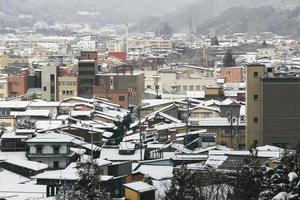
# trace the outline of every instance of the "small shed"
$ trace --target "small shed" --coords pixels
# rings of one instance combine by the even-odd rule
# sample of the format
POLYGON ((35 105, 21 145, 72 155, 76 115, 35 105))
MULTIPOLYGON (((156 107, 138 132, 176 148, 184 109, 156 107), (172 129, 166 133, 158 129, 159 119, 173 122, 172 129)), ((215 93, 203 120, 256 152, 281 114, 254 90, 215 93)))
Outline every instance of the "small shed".
POLYGON ((130 200, 155 200, 155 192, 156 188, 153 186, 141 181, 137 181, 139 182, 127 183, 129 184, 124 184, 125 188, 125 199, 130 200))

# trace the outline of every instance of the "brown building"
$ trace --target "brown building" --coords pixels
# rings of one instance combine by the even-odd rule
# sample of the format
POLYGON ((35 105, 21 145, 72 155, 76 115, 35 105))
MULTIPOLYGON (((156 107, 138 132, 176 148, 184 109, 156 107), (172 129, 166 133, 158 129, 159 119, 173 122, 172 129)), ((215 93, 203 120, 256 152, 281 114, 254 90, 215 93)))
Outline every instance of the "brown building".
POLYGON ((244 81, 243 78, 243 67, 223 67, 222 69, 221 67, 220 75, 223 79, 224 78, 227 83, 240 83, 244 81))
POLYGON ((82 51, 78 65, 78 96, 84 97, 91 98, 93 94, 93 86, 95 83, 95 76, 97 69, 97 51, 82 51))
POLYGON ((19 96, 21 95, 25 95, 28 88, 29 72, 29 70, 27 69, 22 69, 21 72, 21 74, 15 75, 9 75, 8 78, 8 95, 11 97, 19 96))
POLYGON ((144 73, 138 73, 136 74, 97 74, 96 77, 93 96, 100 97, 104 97, 110 99, 113 103, 120 104, 123 108, 128 108, 129 104, 135 105, 139 105, 143 99, 144 93, 144 73))
POLYGON ((276 74, 272 72, 272 68, 265 71, 265 65, 252 65, 247 67, 247 95, 246 99, 247 111, 247 126, 246 133, 247 135, 246 140, 248 147, 250 147, 255 144, 262 145, 274 145, 286 148, 294 148, 300 145, 300 117, 300 95, 298 91, 300 90, 300 77, 289 77, 285 75, 275 76, 276 74))
POLYGON ((99 97, 101 98, 105 98, 116 104, 120 105, 121 107, 127 109, 129 105, 129 95, 128 90, 124 89, 114 90, 105 89, 104 87, 98 86, 94 86, 93 89, 93 96, 99 97))

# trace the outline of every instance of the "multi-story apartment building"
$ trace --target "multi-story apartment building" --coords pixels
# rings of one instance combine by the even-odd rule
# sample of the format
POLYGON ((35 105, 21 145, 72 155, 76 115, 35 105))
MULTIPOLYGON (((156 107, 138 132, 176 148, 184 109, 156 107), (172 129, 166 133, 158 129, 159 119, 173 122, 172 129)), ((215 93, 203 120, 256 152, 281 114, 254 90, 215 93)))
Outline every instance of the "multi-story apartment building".
POLYGON ((216 79, 212 78, 200 77, 197 78, 191 77, 188 74, 184 75, 183 73, 174 71, 172 70, 168 70, 170 71, 160 71, 158 74, 160 78, 159 84, 159 88, 161 89, 163 93, 186 93, 186 91, 204 91, 207 85, 212 86, 218 85, 217 84, 216 79))
POLYGON ((65 99, 70 97, 77 96, 78 86, 77 84, 78 80, 77 73, 71 72, 68 71, 61 68, 60 71, 58 78, 58 100, 61 101, 65 99))
POLYGON ((42 99, 48 101, 57 101, 58 97, 57 93, 57 66, 55 65, 49 65, 42 68, 42 99))
POLYGON ((78 95, 82 97, 88 97, 88 98, 92 97, 93 91, 93 86, 95 83, 95 76, 97 69, 97 51, 81 51, 81 54, 80 59, 78 65, 78 95))
POLYGON ((247 94, 246 99, 247 111, 247 125, 246 134, 247 146, 250 147, 254 145, 266 145, 266 144, 279 146, 287 148, 294 148, 300 145, 300 137, 299 133, 300 129, 300 102, 300 95, 298 91, 300 90, 300 78, 292 75, 292 77, 284 75, 277 76, 273 73, 271 68, 266 69, 264 65, 249 65, 247 68, 247 94))
POLYGON ((128 40, 128 50, 131 51, 141 50, 145 49, 158 50, 172 50, 173 46, 173 45, 171 40, 156 39, 148 40, 135 40, 131 39, 133 40, 128 40))

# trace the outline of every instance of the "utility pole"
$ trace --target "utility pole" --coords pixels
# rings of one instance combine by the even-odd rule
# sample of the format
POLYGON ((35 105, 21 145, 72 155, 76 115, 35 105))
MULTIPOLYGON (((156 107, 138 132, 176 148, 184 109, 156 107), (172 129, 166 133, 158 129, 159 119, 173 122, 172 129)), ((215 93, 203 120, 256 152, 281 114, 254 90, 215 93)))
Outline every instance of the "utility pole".
POLYGON ((230 136, 231 148, 233 148, 233 117, 232 110, 230 110, 230 136))
POLYGON ((186 136, 185 143, 185 147, 187 147, 188 139, 189 125, 189 116, 190 102, 188 98, 186 98, 187 104, 187 109, 186 124, 186 136))
POLYGON ((139 133, 140 137, 140 160, 143 160, 143 156, 142 147, 143 147, 142 142, 142 135, 141 126, 140 111, 140 106, 138 106, 137 109, 138 118, 139 122, 139 127, 140 135, 139 133))
POLYGON ((93 162, 93 134, 94 134, 92 130, 91 132, 91 162, 93 162))

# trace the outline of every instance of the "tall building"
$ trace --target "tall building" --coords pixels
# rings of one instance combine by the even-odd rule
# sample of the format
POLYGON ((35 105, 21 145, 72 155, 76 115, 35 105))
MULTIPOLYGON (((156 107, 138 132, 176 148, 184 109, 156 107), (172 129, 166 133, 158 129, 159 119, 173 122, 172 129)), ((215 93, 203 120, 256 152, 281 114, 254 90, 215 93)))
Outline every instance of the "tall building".
POLYGON ((77 82, 78 84, 77 77, 77 73, 75 73, 66 69, 62 68, 61 67, 59 71, 58 82, 58 100, 61 101, 67 98, 74 97, 72 96, 77 96, 78 87, 77 82))
POLYGON ((84 97, 91 98, 93 94, 93 86, 95 82, 95 76, 97 69, 97 51, 81 51, 81 54, 80 59, 78 63, 78 95, 82 97, 84 97))
POLYGON ((283 74, 277 75, 270 68, 266 70, 264 65, 251 65, 247 67, 247 94, 246 99, 247 111, 247 119, 246 138, 247 146, 250 147, 255 144, 260 145, 274 145, 286 148, 294 148, 300 144, 300 92, 300 78, 295 76, 288 76, 283 74))
POLYGON ((42 99, 48 101, 56 101, 58 100, 57 89, 57 66, 55 65, 49 65, 42 68, 42 99))

